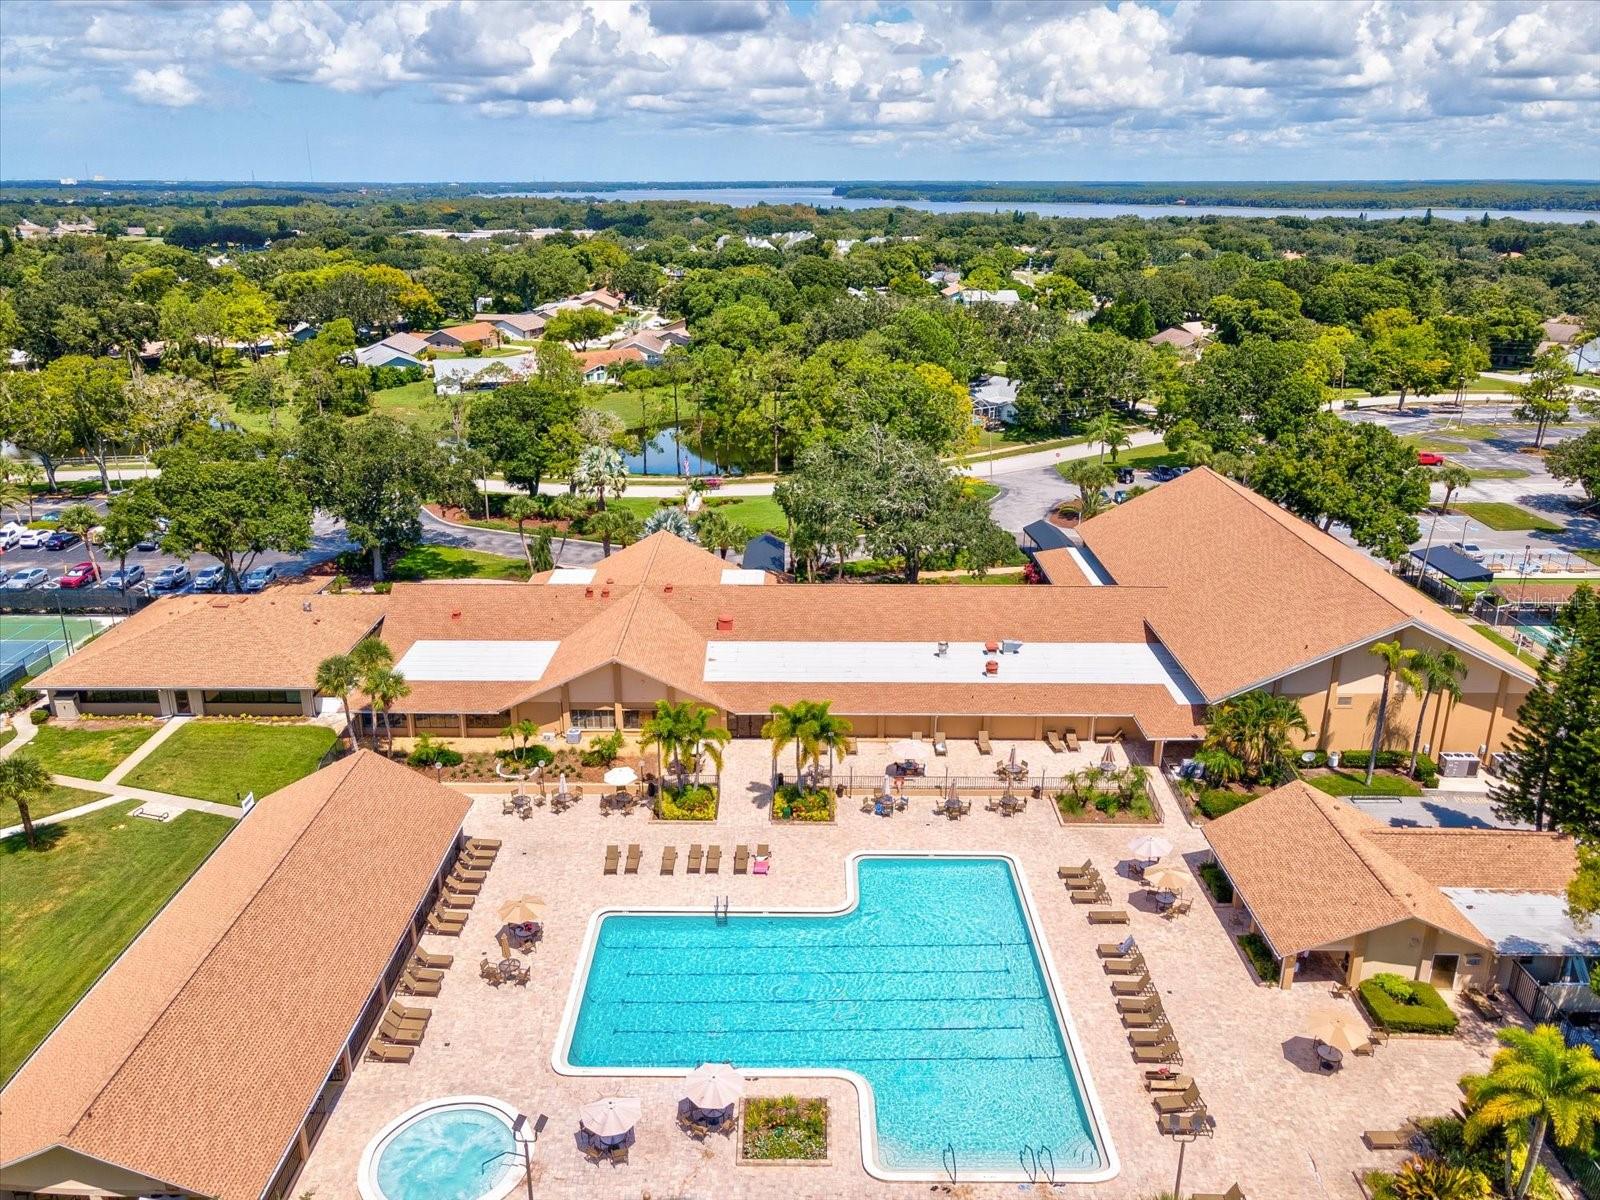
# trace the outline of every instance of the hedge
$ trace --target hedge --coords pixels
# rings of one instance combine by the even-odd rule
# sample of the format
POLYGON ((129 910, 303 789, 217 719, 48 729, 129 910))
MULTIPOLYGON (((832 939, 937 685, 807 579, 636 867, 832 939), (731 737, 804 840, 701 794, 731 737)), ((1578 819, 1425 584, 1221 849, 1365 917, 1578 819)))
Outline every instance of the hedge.
POLYGON ((1195 800, 1195 807, 1209 819, 1216 819, 1246 804, 1255 798, 1254 794, 1236 792, 1229 790, 1208 788, 1201 791, 1195 800))
POLYGON ((786 783, 778 788, 774 798, 773 816, 779 820, 805 822, 825 822, 833 820, 835 815, 835 793, 825 788, 802 791, 796 784, 786 783))
POLYGON ((1280 977, 1280 969, 1279 962, 1264 937, 1255 933, 1246 933, 1239 938, 1239 944, 1249 959, 1258 977, 1264 982, 1277 983, 1280 977))
POLYGON ((717 795, 715 789, 705 784, 692 784, 682 790, 669 786, 663 788, 657 801, 656 816, 662 820, 714 820, 717 815, 717 795))
MULTIPOLYGON (((1378 753, 1377 767, 1406 774, 1409 769, 1410 751, 1383 750, 1378 753)), ((1429 788, 1436 786, 1439 777, 1437 763, 1427 755, 1418 753, 1416 781, 1422 786, 1429 788)), ((1340 767, 1365 770, 1371 752, 1365 749, 1340 751, 1340 767)), ((1300 764, 1319 768, 1327 766, 1327 755, 1320 751, 1315 753, 1310 764, 1300 764)))
POLYGON ((1199 872, 1213 898, 1220 904, 1232 903, 1234 890, 1224 870, 1216 862, 1206 862, 1199 867, 1199 872))
POLYGON ((1382 1027, 1392 1032, 1438 1034, 1450 1034, 1457 1028, 1458 1018, 1434 987, 1426 982, 1404 979, 1397 975, 1384 973, 1363 981, 1359 987, 1359 993, 1367 1011, 1382 1027))

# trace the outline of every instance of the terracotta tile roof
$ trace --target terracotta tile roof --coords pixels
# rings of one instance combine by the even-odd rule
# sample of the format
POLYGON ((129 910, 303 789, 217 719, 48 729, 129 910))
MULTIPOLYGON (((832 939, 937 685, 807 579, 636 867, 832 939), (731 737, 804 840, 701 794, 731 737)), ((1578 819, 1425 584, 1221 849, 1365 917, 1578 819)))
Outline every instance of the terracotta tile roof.
POLYGON ((1296 780, 1204 826, 1205 837, 1264 933, 1280 957, 1325 945, 1409 919, 1419 920, 1481 946, 1492 944, 1438 889, 1452 886, 1521 891, 1563 890, 1575 862, 1570 843, 1556 835, 1489 830, 1392 829, 1351 805, 1296 780))
POLYGON ((581 352, 576 355, 582 372, 586 372, 597 366, 608 366, 619 361, 644 362, 646 357, 644 350, 631 346, 581 352))
POLYGON ((478 341, 493 341, 499 339, 500 331, 489 322, 480 320, 460 325, 442 328, 433 337, 444 335, 463 344, 478 341))
POLYGON ((1525 680, 1533 677, 1529 667, 1363 555, 1253 492, 1203 467, 1083 523, 1079 535, 1125 594, 1127 585, 1168 586, 1146 609, 1151 627, 1212 701, 1265 683, 1295 668, 1415 625, 1525 680))
POLYGON ((363 750, 264 799, 236 828, 0 1092, 7 1162, 58 1144, 220 1200, 254 1200, 265 1189, 457 834, 471 801, 415 773, 363 750))
POLYGON ((183 596, 166 598, 130 617, 33 681, 33 686, 51 688, 155 688, 189 686, 215 689, 304 688, 313 686, 317 665, 323 658, 348 651, 380 622, 386 598, 373 595, 317 595, 287 587, 252 596, 183 596))

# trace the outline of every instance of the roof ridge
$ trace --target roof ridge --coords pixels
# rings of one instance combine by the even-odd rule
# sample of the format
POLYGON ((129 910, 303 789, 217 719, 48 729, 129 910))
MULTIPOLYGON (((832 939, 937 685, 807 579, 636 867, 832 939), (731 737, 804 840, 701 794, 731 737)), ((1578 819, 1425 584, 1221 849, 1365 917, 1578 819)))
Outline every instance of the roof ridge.
MULTIPOLYGON (((94 1094, 62 1136, 64 1140, 70 1139, 93 1113, 96 1104, 127 1063, 145 1043, 188 985, 214 956, 217 949, 235 927, 266 885, 288 857, 304 840, 333 797, 347 782, 359 763, 366 761, 371 752, 358 750, 349 758, 349 764, 337 782, 327 790, 304 826, 277 857, 271 869, 262 875, 260 883, 237 909, 225 927, 219 931, 191 971, 164 1001, 158 1010, 95 1090, 94 1094)), ((226 835, 185 882, 185 888, 227 840, 226 835)), ((157 912, 140 932, 140 937, 160 914, 157 912)), ((239 827, 236 823, 229 833, 229 837, 239 827)), ((304 778, 314 779, 320 771, 304 778)), ((331 770, 337 764, 331 764, 323 770, 331 770)), ((239 820, 243 821, 248 814, 242 814, 239 820)))

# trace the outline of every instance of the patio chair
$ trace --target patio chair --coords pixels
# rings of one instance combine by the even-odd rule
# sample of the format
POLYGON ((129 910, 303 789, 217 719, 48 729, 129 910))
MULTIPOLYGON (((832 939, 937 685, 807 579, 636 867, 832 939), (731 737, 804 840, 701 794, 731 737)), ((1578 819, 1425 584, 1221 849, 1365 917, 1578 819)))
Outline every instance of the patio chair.
POLYGON ((1136 978, 1114 980, 1111 986, 1112 994, 1116 997, 1129 997, 1141 995, 1150 991, 1152 987, 1152 982, 1148 974, 1144 974, 1136 978))
POLYGON ((475 898, 471 896, 453 894, 446 889, 439 898, 438 904, 446 909, 463 910, 472 909, 475 898))
POLYGON ((1158 1025, 1146 1028, 1136 1029, 1126 1031, 1126 1036, 1130 1047, 1139 1048, 1159 1045, 1173 1037, 1172 1030, 1169 1023, 1163 1022, 1158 1025))
POLYGON ((1200 1099, 1198 1089, 1193 1083, 1181 1092, 1156 1094, 1152 1101, 1157 1112, 1163 1114, 1189 1111, 1197 1106, 1200 1099))
POLYGON ((414 951, 414 961, 421 966, 442 971, 448 969, 453 963, 454 955, 432 953, 418 946, 414 951))
POLYGON ((623 874, 632 875, 637 874, 642 856, 642 851, 639 844, 629 844, 626 859, 623 870, 623 874))
POLYGON ((495 860, 494 856, 483 856, 472 854, 463 854, 457 858, 457 869, 464 869, 469 871, 486 872, 493 866, 495 860))
POLYGON ((475 898, 481 891, 481 884, 477 882, 466 882, 447 877, 442 886, 445 893, 455 896, 475 898))
POLYGON ((603 868, 603 875, 617 875, 621 856, 620 847, 615 844, 609 844, 606 849, 603 868))
POLYGON ((758 843, 754 851, 755 858, 771 858, 771 852, 768 843, 758 843))
POLYGON ((740 844, 735 847, 733 873, 737 875, 748 873, 749 853, 747 846, 740 844))
POLYGON ((1177 1043, 1169 1037, 1156 1045, 1135 1047, 1132 1054, 1136 1063, 1144 1063, 1181 1062, 1181 1052, 1177 1043))
POLYGON ((503 979, 497 965, 484 956, 480 961, 479 970, 480 978, 492 987, 497 987, 501 985, 503 979))
POLYGON ((1133 995, 1123 995, 1116 999, 1117 1011, 1122 1014, 1146 1013, 1161 1009, 1161 1002, 1158 996, 1151 990, 1133 995))
POLYGON ((1168 1074, 1157 1072, 1147 1072, 1145 1079, 1146 1091, 1153 1093, 1182 1093, 1194 1084, 1192 1077, 1184 1074, 1168 1074))
POLYGON ((722 853, 720 845, 712 845, 707 849, 704 867, 704 874, 719 874, 722 853))
POLYGON ((693 843, 689 849, 686 867, 686 873, 691 874, 701 873, 704 852, 701 844, 693 843))
POLYGON ((1193 902, 1191 898, 1184 897, 1165 907, 1161 915, 1166 919, 1170 920, 1187 913, 1191 910, 1193 902))
POLYGON ((993 753, 989 737, 986 731, 980 731, 976 736, 976 743, 978 751, 981 755, 987 756, 993 753))
POLYGON ((1247 1200, 1238 1183, 1234 1183, 1225 1193, 1218 1194, 1214 1193, 1194 1193, 1189 1200, 1247 1200))
POLYGON ((606 1157, 613 1166, 624 1165, 628 1162, 629 1150, 625 1143, 608 1149, 606 1157))
POLYGON ((1137 945, 1135 939, 1131 935, 1118 943, 1101 943, 1097 948, 1098 958, 1105 959, 1125 958, 1137 953, 1137 945))
POLYGON ((414 1046, 388 1044, 379 1038, 374 1038, 368 1045, 366 1058, 371 1061, 407 1064, 411 1062, 414 1054, 414 1046))
POLYGON ((405 1025, 391 1017, 386 1017, 380 1024, 378 1033, 383 1040, 400 1045, 420 1045, 424 1039, 425 1033, 421 1027, 405 1025))
POLYGON ((1201 1136, 1211 1136, 1214 1131, 1214 1125, 1203 1105, 1198 1105, 1190 1111, 1174 1113, 1166 1113, 1158 1115, 1158 1130, 1165 1135, 1196 1137, 1201 1136))
POLYGON ((1122 909, 1104 909, 1102 910, 1093 910, 1088 913, 1089 924, 1128 924, 1130 920, 1128 913, 1122 909))
POLYGON ((1044 733, 1044 739, 1050 750, 1054 753, 1060 753, 1064 752, 1065 748, 1064 744, 1058 734, 1055 730, 1046 730, 1044 733))
POLYGON ((591 1139, 586 1138, 580 1146, 586 1160, 597 1165, 608 1158, 608 1150, 591 1139))
POLYGON ((441 982, 445 977, 445 972, 439 969, 413 964, 408 966, 405 972, 406 976, 414 979, 431 982, 441 982))
POLYGON ((1153 1008, 1148 1010, 1121 1013, 1121 1021, 1125 1029, 1150 1028, 1166 1022, 1167 1019, 1163 1008, 1158 1004, 1153 1008))
POLYGON ((1409 1149, 1420 1132, 1412 1122, 1408 1121, 1398 1129, 1383 1131, 1366 1131, 1360 1136, 1370 1150, 1377 1151, 1400 1150, 1409 1149))
POLYGON ((677 856, 676 846, 666 846, 663 850, 660 868, 660 875, 675 875, 677 856))
POLYGON ((1068 751, 1077 752, 1080 748, 1079 740, 1074 731, 1068 730, 1065 734, 1065 741, 1068 751))
POLYGON ((1355 1048, 1352 1053, 1362 1056, 1374 1056, 1378 1047, 1387 1044, 1390 1035, 1388 1030, 1375 1027, 1369 1031, 1368 1040, 1361 1046, 1355 1048))
POLYGON ((460 936, 464 929, 465 922, 442 922, 430 913, 425 928, 428 933, 440 936, 460 936))
POLYGON ((487 877, 488 870, 465 867, 458 862, 450 877, 464 883, 483 883, 487 877))

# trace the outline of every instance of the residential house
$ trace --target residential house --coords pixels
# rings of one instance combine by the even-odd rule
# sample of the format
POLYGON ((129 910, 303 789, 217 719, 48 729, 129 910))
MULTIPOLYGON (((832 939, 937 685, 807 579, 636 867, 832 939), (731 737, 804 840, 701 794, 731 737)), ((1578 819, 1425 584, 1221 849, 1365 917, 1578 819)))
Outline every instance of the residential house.
POLYGON ((480 313, 478 320, 493 325, 505 339, 524 341, 536 339, 541 335, 547 322, 546 318, 532 311, 510 314, 480 313))
POLYGON ((503 340, 501 331, 492 324, 483 320, 444 328, 426 336, 425 341, 433 348, 452 351, 463 350, 467 345, 475 344, 487 348, 499 346, 503 340))
POLYGON ((580 293, 575 299, 578 307, 587 307, 611 314, 615 314, 625 307, 625 298, 618 293, 602 288, 580 293))
POLYGON ((1015 423, 1018 383, 1006 377, 986 375, 969 385, 973 422, 987 429, 1015 423))
POLYGON ((378 367, 420 367, 424 365, 423 353, 430 348, 425 338, 411 333, 397 332, 372 345, 358 348, 355 353, 356 362, 361 366, 378 367))
POLYGON ((31 240, 42 239, 49 236, 49 229, 42 225, 35 223, 30 220, 23 219, 13 228, 17 237, 22 240, 31 240))
POLYGON ((991 290, 968 288, 958 288, 953 297, 954 301, 963 305, 987 303, 1010 307, 1019 304, 1021 300, 1019 292, 1014 289, 991 290))
POLYGON ((607 384, 613 382, 609 369, 616 364, 649 364, 650 358, 646 351, 634 346, 620 346, 606 349, 580 352, 577 356, 585 384, 607 384))
POLYGON ((1215 332, 1213 328, 1200 321, 1189 321, 1163 330, 1147 339, 1148 344, 1155 346, 1170 346, 1186 357, 1199 357, 1215 332))
POLYGON ((436 360, 432 365, 435 393, 439 395, 457 394, 464 391, 490 390, 508 384, 526 381, 538 372, 537 356, 529 351, 527 354, 443 359, 436 360))

